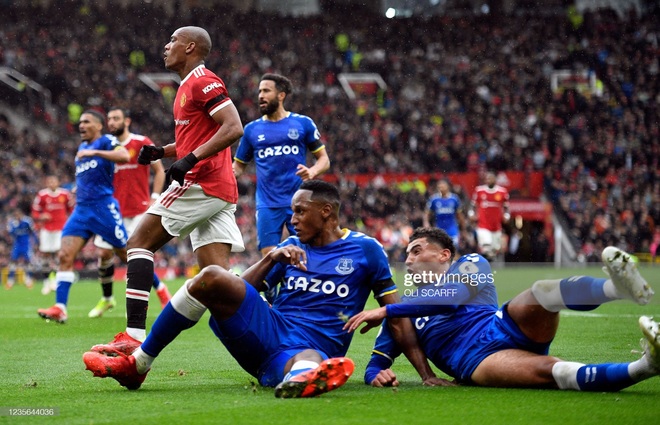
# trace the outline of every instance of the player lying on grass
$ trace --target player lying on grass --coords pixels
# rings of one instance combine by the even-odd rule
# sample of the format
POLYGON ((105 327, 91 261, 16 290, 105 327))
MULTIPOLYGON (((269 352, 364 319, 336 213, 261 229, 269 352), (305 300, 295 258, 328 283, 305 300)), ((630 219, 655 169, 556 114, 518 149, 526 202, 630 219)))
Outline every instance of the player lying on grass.
MULTIPOLYGON (((541 280, 499 308, 490 266, 484 258, 476 254, 465 255, 452 264, 455 249, 450 238, 440 229, 420 228, 413 233, 407 251, 408 280, 419 285, 400 303, 362 312, 350 318, 345 327, 350 333, 365 321, 364 332, 384 318, 412 317, 419 342, 427 356, 438 368, 461 383, 481 386, 551 388, 591 391, 617 391, 660 373, 660 341, 658 324, 644 315, 638 320, 643 334, 644 355, 639 360, 629 363, 584 364, 566 361, 548 355, 549 347, 556 334, 559 322, 559 311, 565 309, 589 311, 608 301, 627 298, 640 305, 647 304, 654 292, 641 276, 628 254, 614 247, 607 247, 601 255, 610 279, 582 276, 576 276, 559 280, 541 280)), ((365 373, 365 382, 378 387, 399 385, 396 376, 390 368, 395 358, 401 354, 387 327, 383 325, 365 373)), ((415 368, 426 367, 411 360, 415 368)))
MULTIPOLYGON (((123 352, 111 345, 94 347, 82 357, 86 365, 96 377, 111 377, 130 390, 139 388, 156 357, 182 331, 196 324, 207 309, 212 313, 209 324, 215 334, 241 366, 264 386, 276 386, 275 395, 283 398, 315 396, 341 386, 351 375, 355 364, 345 356, 352 337, 342 329, 347 315, 355 314, 363 309, 370 292, 374 293, 381 305, 399 301, 384 250, 376 240, 359 233, 339 228, 339 192, 335 186, 318 180, 303 183, 292 199, 293 215, 291 221, 298 236, 288 238, 240 277, 216 266, 208 266, 182 287, 158 317, 144 343, 133 352, 123 352), (262 300, 258 292, 281 283, 281 289, 272 307, 262 300)), ((410 320, 397 321, 408 327, 395 330, 396 334, 414 335, 410 320)))

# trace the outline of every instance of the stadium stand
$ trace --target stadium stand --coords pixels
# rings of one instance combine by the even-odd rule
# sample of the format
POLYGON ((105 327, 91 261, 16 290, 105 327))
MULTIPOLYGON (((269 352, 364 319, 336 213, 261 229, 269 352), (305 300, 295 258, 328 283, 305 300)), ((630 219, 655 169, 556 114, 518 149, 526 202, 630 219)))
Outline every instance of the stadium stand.
MULTIPOLYGON (((330 172, 341 184, 346 225, 380 237, 393 259, 399 259, 407 229, 420 224, 425 200, 425 185, 403 189, 401 184, 379 181, 357 184, 351 177, 356 174, 417 173, 435 176, 452 172, 497 170, 543 173, 545 195, 566 224, 582 261, 598 259, 603 246, 614 245, 631 252, 648 253, 660 221, 659 62, 659 24, 653 12, 623 16, 611 10, 589 11, 578 22, 561 13, 489 17, 470 14, 392 20, 358 9, 307 17, 258 16, 229 9, 217 15, 200 8, 177 11, 190 21, 210 29, 217 48, 207 64, 223 77, 245 123, 257 118, 256 94, 259 77, 267 71, 289 75, 297 87, 287 107, 315 118, 333 161, 330 172), (379 73, 388 89, 353 102, 345 95, 337 76, 350 72, 379 73), (569 70, 569 78, 557 82, 557 70, 569 70)), ((4 11, 0 67, 11 68, 49 89, 52 107, 45 106, 43 98, 9 89, 0 82, 0 105, 21 113, 29 123, 50 128, 50 138, 38 137, 30 125, 22 130, 0 115, 0 240, 6 242, 5 217, 12 206, 28 207, 45 174, 54 173, 69 183, 74 171, 70 159, 78 142, 76 122, 82 107, 106 108, 117 103, 132 110, 134 132, 147 134, 158 143, 170 143, 173 133, 170 104, 173 86, 165 81, 155 92, 138 77, 143 73, 163 73, 162 49, 181 19, 148 2, 105 9, 93 2, 70 0, 39 7, 17 1, 4 11)), ((257 254, 254 227, 254 188, 250 178, 241 178, 238 218, 246 243, 246 255, 233 258, 237 266, 252 262, 257 254)), ((190 266, 192 260, 183 240, 158 255, 160 263, 190 266)), ((547 247, 533 255, 536 260, 550 260, 551 253, 542 231, 534 230, 529 245, 547 247)), ((473 249, 470 228, 464 233, 462 250, 473 249)))

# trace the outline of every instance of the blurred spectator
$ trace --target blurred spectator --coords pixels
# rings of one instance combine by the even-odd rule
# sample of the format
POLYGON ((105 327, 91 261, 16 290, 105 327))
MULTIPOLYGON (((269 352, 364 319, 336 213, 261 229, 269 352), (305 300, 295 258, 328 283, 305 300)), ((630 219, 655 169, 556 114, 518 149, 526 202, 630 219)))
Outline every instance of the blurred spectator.
MULTIPOLYGON (((389 19, 354 8, 348 14, 339 7, 317 17, 287 17, 287 26, 263 35, 264 26, 253 26, 254 17, 225 8, 221 17, 200 8, 186 10, 187 15, 214 29, 213 43, 227 47, 225 51, 215 50, 206 65, 225 77, 244 124, 258 117, 254 100, 262 73, 275 72, 288 75, 298 88, 289 107, 314 116, 333 155, 333 170, 341 181, 347 224, 373 234, 372 223, 390 223, 392 215, 407 217, 409 226, 421 225, 425 196, 420 189, 373 184, 360 188, 345 178, 354 173, 437 172, 500 170, 543 170, 548 197, 570 225, 573 238, 585 244, 584 258, 597 257, 603 246, 616 245, 634 253, 649 249, 660 220, 659 46, 660 32, 656 6, 645 15, 622 18, 610 10, 586 13, 581 25, 573 25, 563 13, 539 13, 493 19, 485 15, 389 19), (339 72, 380 72, 388 87, 380 96, 357 103, 349 100, 338 83, 339 72), (595 71, 602 97, 568 90, 557 96, 551 90, 551 72, 560 69, 595 71), (511 24, 524 18, 525 26, 511 24)), ((51 140, 39 140, 31 129, 17 130, 0 115, 0 213, 4 219, 11 208, 30 201, 39 189, 35 185, 44 174, 58 174, 62 180, 74 174, 67 161, 76 145, 68 117, 82 106, 103 108, 129 98, 140 131, 164 142, 171 139, 173 124, 168 90, 154 92, 138 78, 139 72, 162 72, 162 46, 153 46, 152 39, 168 39, 177 19, 166 10, 146 1, 106 8, 90 1, 68 0, 35 6, 30 2, 17 2, 3 11, 1 66, 11 67, 49 88, 59 118, 53 122, 34 98, 17 102, 3 93, 2 99, 37 125, 46 123, 54 133, 51 140)), ((242 194, 237 215, 247 244, 254 243, 254 204, 242 194)), ((475 245, 469 228, 460 236, 467 251, 475 245)), ((252 181, 244 180, 242 189, 254 196, 252 181)), ((264 21, 282 19, 278 16, 263 16, 264 21)), ((239 266, 243 257, 231 258, 239 266)))

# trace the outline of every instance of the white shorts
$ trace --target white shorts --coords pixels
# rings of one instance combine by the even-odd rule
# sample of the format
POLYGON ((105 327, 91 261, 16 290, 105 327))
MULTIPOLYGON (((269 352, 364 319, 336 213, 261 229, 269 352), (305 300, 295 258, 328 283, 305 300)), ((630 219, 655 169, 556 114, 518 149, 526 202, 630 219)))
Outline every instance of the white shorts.
POLYGON ((476 231, 477 235, 477 239, 478 245, 481 251, 486 246, 490 246, 490 249, 495 252, 499 252, 501 248, 502 235, 502 231, 493 231, 483 228, 477 228, 476 231))
MULTIPOLYGON (((129 236, 132 234, 140 220, 144 215, 144 213, 133 217, 123 218, 124 227, 126 228, 127 234, 129 236)), ((93 244, 99 248, 110 250, 114 249, 112 245, 108 243, 104 240, 98 235, 96 235, 93 244)))
POLYGON ((235 219, 236 204, 229 203, 218 198, 206 195, 200 185, 185 181, 183 189, 177 182, 173 182, 168 188, 148 210, 147 213, 160 216, 162 225, 169 234, 176 237, 183 237, 190 235, 193 251, 205 245, 213 243, 230 243, 232 252, 241 252, 245 250, 243 239, 235 219))
POLYGON ((43 253, 55 253, 59 251, 61 247, 62 230, 54 231, 49 231, 41 228, 39 238, 39 251, 43 253))

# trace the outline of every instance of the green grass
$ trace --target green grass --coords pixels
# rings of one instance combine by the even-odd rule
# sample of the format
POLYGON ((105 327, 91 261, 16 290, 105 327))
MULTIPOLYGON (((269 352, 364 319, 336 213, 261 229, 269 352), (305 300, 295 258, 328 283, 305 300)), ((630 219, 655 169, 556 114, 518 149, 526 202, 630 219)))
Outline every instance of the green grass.
MULTIPOLYGON (((68 324, 46 323, 36 315, 36 308, 51 306, 54 296, 42 296, 37 288, 29 291, 23 287, 0 291, 0 407, 57 407, 60 415, 53 417, 0 417, 0 423, 114 424, 119 423, 154 424, 186 423, 255 424, 430 424, 447 423, 480 424, 502 423, 585 424, 649 424, 657 422, 657 408, 660 397, 660 379, 654 378, 618 393, 582 393, 570 391, 496 389, 469 387, 437 388, 423 387, 411 366, 401 357, 393 366, 403 384, 397 389, 375 389, 363 384, 362 377, 375 336, 375 331, 354 338, 349 355, 356 363, 356 373, 343 388, 315 399, 275 400, 272 389, 255 386, 255 379, 240 369, 206 325, 207 316, 195 327, 185 332, 161 354, 140 391, 127 391, 113 380, 93 378, 85 369, 80 356, 93 345, 107 340, 126 326, 122 284, 115 284, 119 307, 99 319, 87 319, 87 313, 100 297, 100 287, 97 283, 79 282, 71 289, 68 324)), ((639 348, 640 333, 636 318, 642 314, 660 316, 660 296, 649 305, 641 307, 622 301, 607 304, 588 314, 563 313, 559 332, 550 353, 568 360, 583 362, 629 362, 639 357, 630 351, 639 348)), ((600 269, 556 271, 550 268, 504 268, 495 273, 501 303, 528 287, 535 279, 585 274, 601 275, 600 269)), ((641 269, 650 282, 660 282, 660 267, 641 269)), ((153 293, 148 324, 153 322, 161 307, 153 293)), ((170 283, 173 290, 183 282, 170 283)))

